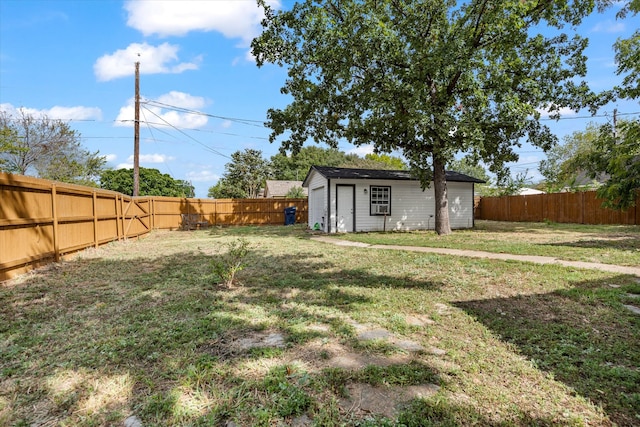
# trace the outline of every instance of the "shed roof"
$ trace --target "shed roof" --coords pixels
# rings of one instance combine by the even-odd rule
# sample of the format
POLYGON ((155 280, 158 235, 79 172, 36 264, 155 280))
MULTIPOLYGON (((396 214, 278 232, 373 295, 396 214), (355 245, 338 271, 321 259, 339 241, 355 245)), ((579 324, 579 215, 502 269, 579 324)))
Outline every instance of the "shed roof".
MULTIPOLYGON (((371 179, 394 180, 412 180, 417 181, 418 179, 411 174, 408 170, 387 170, 365 169, 343 168, 320 166, 311 166, 311 167, 302 185, 304 187, 308 186, 308 180, 311 174, 315 170, 327 179, 371 179)), ((460 173, 453 171, 446 171, 446 180, 454 182, 486 183, 485 181, 460 173)))

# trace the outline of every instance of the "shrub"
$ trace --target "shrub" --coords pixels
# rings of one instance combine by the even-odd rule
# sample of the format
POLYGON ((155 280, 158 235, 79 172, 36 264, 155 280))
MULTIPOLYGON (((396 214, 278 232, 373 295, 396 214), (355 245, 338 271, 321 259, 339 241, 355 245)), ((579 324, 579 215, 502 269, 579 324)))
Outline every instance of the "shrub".
POLYGON ((228 286, 232 286, 234 283, 236 274, 245 268, 244 260, 248 254, 251 248, 249 242, 245 239, 241 238, 225 244, 227 251, 217 256, 211 263, 212 271, 218 283, 228 286))

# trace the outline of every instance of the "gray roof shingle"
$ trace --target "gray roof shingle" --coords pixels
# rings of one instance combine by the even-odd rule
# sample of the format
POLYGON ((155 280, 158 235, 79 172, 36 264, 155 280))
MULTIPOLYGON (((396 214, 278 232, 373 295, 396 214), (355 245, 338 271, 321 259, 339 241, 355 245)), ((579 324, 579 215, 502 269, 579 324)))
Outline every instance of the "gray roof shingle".
MULTIPOLYGON (((314 169, 323 176, 329 179, 372 179, 395 180, 418 180, 408 170, 384 170, 364 169, 344 168, 321 166, 312 166, 304 180, 303 186, 307 186, 307 180, 314 169)), ((486 183, 485 181, 454 171, 446 171, 446 180, 454 182, 486 183)))

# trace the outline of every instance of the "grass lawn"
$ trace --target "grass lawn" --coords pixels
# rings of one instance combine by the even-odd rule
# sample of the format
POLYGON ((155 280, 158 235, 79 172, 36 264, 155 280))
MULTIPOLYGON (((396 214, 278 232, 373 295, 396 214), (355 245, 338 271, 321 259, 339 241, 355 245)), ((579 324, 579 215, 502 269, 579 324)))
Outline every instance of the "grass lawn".
POLYGON ((640 266, 640 226, 584 225, 552 223, 520 223, 489 221, 476 221, 476 227, 472 230, 455 230, 451 235, 439 236, 431 231, 372 233, 355 233, 339 236, 344 239, 372 244, 404 245, 473 250, 524 255, 549 256, 571 261, 594 262, 627 266, 640 266))
MULTIPOLYGON (((310 425, 321 426, 434 426, 481 425, 504 426, 631 426, 640 424, 640 317, 625 309, 622 304, 639 304, 640 284, 634 277, 564 267, 337 246, 311 241, 302 226, 284 227, 242 227, 183 232, 155 232, 138 241, 114 243, 0 285, 0 425, 121 426, 126 418, 134 415, 145 426, 247 426, 310 425), (244 238, 252 246, 235 287, 220 286, 211 266, 232 243, 244 238), (393 338, 363 339, 362 330, 385 332, 393 338), (379 404, 367 407, 359 395, 379 404), (402 345, 407 342, 420 345, 418 351, 402 345)), ((515 245, 510 230, 491 229, 482 223, 477 233, 466 231, 441 240, 428 233, 357 234, 352 238, 401 239, 406 243, 466 240, 469 248, 509 245, 527 253, 545 248, 555 256, 597 256, 598 252, 615 254, 610 258, 638 259, 637 229, 593 228, 576 238, 578 231, 557 225, 516 225, 524 238, 515 245), (549 227, 558 240, 546 242, 536 230, 549 227)))

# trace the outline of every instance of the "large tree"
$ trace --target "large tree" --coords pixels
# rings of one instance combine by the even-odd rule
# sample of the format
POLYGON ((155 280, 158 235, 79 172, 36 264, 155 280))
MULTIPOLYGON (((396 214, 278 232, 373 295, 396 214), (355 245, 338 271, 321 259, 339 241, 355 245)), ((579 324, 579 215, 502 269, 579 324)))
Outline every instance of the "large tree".
MULTIPOLYGON (((139 196, 146 196, 185 197, 194 197, 194 186, 185 180, 179 180, 175 179, 168 174, 163 174, 158 169, 139 167, 140 181, 139 196)), ((133 169, 104 170, 100 178, 100 187, 104 189, 115 191, 129 195, 133 195, 133 169)))
POLYGON ((0 129, 2 129, 2 145, 0 149, 0 167, 9 172, 25 175, 30 174, 43 178, 72 183, 95 186, 99 175, 107 161, 97 152, 93 153, 84 149, 81 144, 79 134, 63 121, 49 118, 45 115, 37 116, 20 109, 15 117, 5 111, 0 111, 0 129))
POLYGON ((293 99, 285 109, 269 109, 267 125, 272 129, 271 142, 289 130, 290 134, 282 144, 287 149, 297 150, 309 139, 335 146, 342 137, 354 145, 374 144, 377 152, 401 151, 424 188, 434 183, 436 207, 436 231, 440 234, 451 233, 444 166, 462 151, 483 162, 500 178, 506 175, 505 164, 518 159, 514 149, 524 137, 533 145, 547 150, 555 141, 555 136, 539 120, 541 110, 547 110, 555 119, 562 108, 580 109, 589 105, 594 112, 598 98, 581 79, 586 74, 585 39, 576 34, 563 33, 573 29, 594 9, 593 1, 544 0, 536 1, 509 0, 498 2, 487 0, 308 0, 297 3, 290 10, 276 11, 263 0, 257 0, 265 9, 264 32, 251 43, 259 67, 269 62, 288 67, 288 77, 281 91, 293 99))
POLYGON ((272 176, 272 168, 270 162, 262 157, 262 153, 260 150, 246 149, 243 151, 236 151, 231 156, 231 161, 225 165, 225 172, 217 184, 209 189, 209 196, 217 198, 257 198, 260 190, 264 185, 266 180, 272 176))

